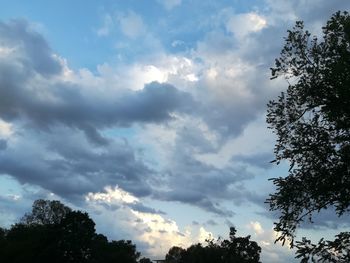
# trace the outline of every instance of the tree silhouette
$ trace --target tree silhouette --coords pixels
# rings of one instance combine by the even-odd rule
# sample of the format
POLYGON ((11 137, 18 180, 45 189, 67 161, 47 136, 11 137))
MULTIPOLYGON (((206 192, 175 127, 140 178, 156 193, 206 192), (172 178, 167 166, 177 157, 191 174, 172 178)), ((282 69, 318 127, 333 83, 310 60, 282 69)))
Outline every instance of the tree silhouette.
POLYGON ((130 241, 121 240, 109 242, 105 236, 95 232, 95 224, 88 214, 80 211, 73 211, 68 207, 58 201, 40 200, 34 201, 32 212, 27 214, 21 219, 20 223, 15 224, 8 230, 0 229, 0 262, 13 263, 45 263, 49 262, 54 263, 114 263, 118 262, 129 263, 137 263, 140 253, 136 251, 136 246, 130 241))
POLYGON ((172 246, 174 247, 171 247, 166 255, 165 260, 170 263, 173 263, 180 262, 183 256, 183 254, 185 250, 183 248, 176 246, 172 246))
POLYGON ((250 263, 259 262, 260 258, 261 249, 255 241, 250 241, 250 236, 244 237, 236 237, 236 229, 231 226, 229 240, 224 240, 221 242, 221 246, 224 252, 224 262, 227 263, 235 262, 246 263, 250 263))
POLYGON ((60 202, 61 201, 53 200, 54 201, 48 200, 39 199, 34 201, 31 213, 27 213, 21 218, 21 223, 26 224, 40 224, 44 225, 53 224, 59 224, 64 217, 72 210, 60 202))
POLYGON ((140 259, 139 262, 140 263, 152 263, 152 261, 148 258, 144 257, 140 259))
POLYGON ((229 240, 222 240, 220 237, 216 240, 207 240, 207 245, 203 246, 200 244, 193 245, 186 249, 178 247, 172 247, 166 256, 166 261, 172 263, 213 263, 211 262, 220 263, 259 263, 260 257, 261 249, 255 241, 250 241, 250 236, 244 237, 236 237, 236 229, 231 226, 229 240))
MULTIPOLYGON (((276 186, 277 191, 268 198, 270 210, 281 212, 279 220, 275 225, 275 230, 281 234, 278 239, 284 243, 287 239, 294 246, 295 231, 303 221, 307 220, 311 222, 314 214, 331 207, 335 207, 337 216, 343 216, 348 212, 350 203, 350 15, 346 12, 337 12, 332 16, 323 29, 323 40, 319 40, 304 29, 303 22, 299 21, 292 30, 288 31, 285 45, 272 70, 272 79, 282 76, 286 78, 289 84, 286 93, 282 92, 277 100, 269 102, 268 107, 267 122, 277 136, 277 141, 274 149, 277 164, 284 160, 290 163, 289 175, 285 177, 273 178, 273 182, 276 186)), ((330 262, 349 262, 349 246, 343 246, 349 243, 349 234, 341 233, 334 242, 321 240, 318 244, 313 244, 307 239, 297 242, 298 256, 304 262, 311 260, 327 260, 326 250, 335 257, 330 262)))
POLYGON ((96 235, 95 230, 95 223, 89 217, 87 213, 83 213, 79 211, 73 211, 68 213, 58 226, 58 233, 60 237, 58 244, 59 248, 62 252, 63 257, 65 262, 87 262, 91 259, 92 251, 92 244, 94 236, 96 235))

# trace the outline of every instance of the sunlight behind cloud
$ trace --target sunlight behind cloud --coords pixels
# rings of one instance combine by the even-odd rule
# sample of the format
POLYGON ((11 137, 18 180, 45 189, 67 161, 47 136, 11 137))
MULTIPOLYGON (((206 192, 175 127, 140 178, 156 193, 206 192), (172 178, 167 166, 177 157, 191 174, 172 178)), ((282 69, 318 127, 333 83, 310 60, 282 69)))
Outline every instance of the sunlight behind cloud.
POLYGON ((258 13, 251 12, 253 13, 239 14, 234 16, 229 19, 226 26, 228 31, 232 32, 238 39, 242 39, 248 35, 248 34, 260 31, 267 26, 267 21, 264 17, 257 14, 258 13))
POLYGON ((3 57, 5 57, 11 54, 11 53, 15 53, 13 52, 17 49, 13 47, 10 47, 12 48, 5 46, 0 46, 0 58, 3 57))
POLYGON ((12 124, 4 121, 5 120, 0 119, 0 136, 2 137, 6 137, 4 138, 10 137, 13 133, 13 131, 12 124))

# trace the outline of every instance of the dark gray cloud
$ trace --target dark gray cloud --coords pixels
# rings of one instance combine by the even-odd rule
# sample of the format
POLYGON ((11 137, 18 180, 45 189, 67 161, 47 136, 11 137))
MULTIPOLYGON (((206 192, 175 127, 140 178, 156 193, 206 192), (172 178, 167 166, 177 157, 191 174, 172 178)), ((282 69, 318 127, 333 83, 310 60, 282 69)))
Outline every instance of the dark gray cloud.
POLYGON ((313 215, 312 222, 306 221, 301 225, 301 228, 308 229, 326 230, 327 229, 336 229, 334 230, 348 228, 350 227, 350 213, 348 212, 339 217, 337 216, 336 211, 333 207, 331 207, 325 210, 321 210, 320 213, 316 213, 313 215))
POLYGON ((234 227, 236 226, 229 220, 227 219, 226 218, 225 223, 229 228, 234 227))
POLYGON ((15 53, 14 56, 23 67, 23 73, 31 73, 35 72, 44 76, 47 77, 58 74, 63 70, 58 60, 54 55, 51 49, 43 37, 32 29, 29 23, 23 20, 13 20, 8 23, 4 23, 0 21, 0 41, 3 46, 13 48, 15 53))
POLYGON ((135 202, 135 203, 128 204, 127 206, 136 211, 144 213, 159 214, 165 215, 166 213, 160 210, 155 209, 151 207, 146 206, 139 202, 135 202))
POLYGON ((253 175, 248 172, 244 167, 234 168, 230 167, 221 169, 203 163, 196 160, 188 153, 180 152, 176 152, 174 157, 172 166, 177 168, 172 171, 168 171, 166 178, 166 185, 171 190, 163 191, 157 190, 153 191, 153 197, 157 199, 171 201, 176 201, 193 205, 218 215, 232 217, 235 213, 219 204, 223 200, 231 200, 237 204, 242 203, 252 196, 243 185, 242 182, 253 178, 253 175))
POLYGON ((7 147, 7 141, 3 139, 0 139, 0 151, 3 150, 5 150, 7 147))
POLYGON ((273 165, 271 163, 272 160, 274 160, 274 156, 272 152, 270 153, 263 153, 262 151, 262 153, 247 155, 239 155, 235 156, 232 158, 232 162, 242 162, 250 165, 259 167, 264 169, 268 169, 272 168, 273 165))
MULTIPOLYGON (((170 120, 172 112, 187 112, 192 108, 193 100, 189 94, 178 90, 172 85, 152 82, 139 91, 124 90, 114 98, 104 98, 91 95, 87 88, 59 79, 63 68, 43 37, 31 29, 28 23, 21 21, 13 21, 8 23, 0 23, 0 38, 2 46, 7 49, 7 54, 0 62, 0 118, 12 123, 18 132, 16 144, 0 141, 0 173, 9 175, 21 182, 40 186, 56 194, 69 199, 79 199, 88 192, 97 192, 107 185, 117 185, 138 197, 150 195, 151 187, 148 183, 148 179, 156 174, 140 159, 136 158, 134 150, 127 142, 119 141, 107 137, 100 132, 105 128, 125 126, 129 127, 134 123, 155 123, 170 120)), ((136 203, 134 209, 151 212, 160 212, 136 203)))
POLYGON ((12 176, 22 183, 29 183, 34 185, 38 185, 56 194, 69 199, 79 199, 85 194, 89 192, 97 192, 103 189, 107 185, 118 185, 123 189, 139 197, 151 194, 151 188, 146 180, 155 173, 141 161, 136 158, 134 151, 131 146, 124 141, 113 141, 107 146, 99 148, 93 148, 89 142, 85 139, 81 132, 72 133, 70 129, 66 128, 61 128, 49 133, 41 133, 39 137, 35 131, 28 131, 18 139, 17 143, 9 146, 6 150, 0 152, 0 173, 7 174, 12 176))
POLYGON ((211 219, 207 221, 206 220, 206 224, 211 226, 215 226, 219 224, 215 221, 211 219))
POLYGON ((29 24, 22 21, 13 21, 9 23, 0 23, 0 39, 2 46, 8 49, 8 55, 0 61, 0 117, 9 121, 22 120, 28 125, 37 129, 48 131, 58 124, 83 130, 88 138, 96 144, 107 144, 108 140, 99 134, 99 129, 116 126, 129 126, 133 123, 161 122, 171 119, 171 112, 187 112, 192 108, 193 100, 189 94, 181 91, 169 84, 162 84, 154 82, 147 85, 139 91, 124 90, 123 95, 115 96, 115 98, 102 98, 89 94, 89 90, 76 84, 61 80, 52 80, 54 76, 59 76, 63 68, 43 37, 39 34, 31 30, 29 24), (36 77, 41 74, 43 78, 36 77))
MULTIPOLYGON (((311 223, 306 217, 304 222, 301 223, 300 228, 310 230, 310 229, 324 231, 331 229, 336 230, 341 230, 345 228, 350 228, 350 214, 346 213, 341 216, 337 216, 336 212, 334 208, 330 207, 331 208, 321 210, 318 214, 317 212, 313 213, 311 223)), ((277 222, 280 216, 280 213, 276 211, 269 211, 268 206, 265 204, 260 212, 256 213, 260 215, 271 219, 275 222, 277 222)))
POLYGON ((192 98, 189 94, 179 91, 174 87, 168 84, 161 84, 154 82, 147 85, 140 91, 133 92, 131 91, 114 100, 106 100, 90 98, 86 99, 87 94, 82 94, 82 88, 69 83, 58 83, 46 86, 41 89, 35 89, 27 84, 34 80, 29 77, 21 75, 22 72, 16 72, 16 69, 0 63, 0 105, 0 117, 9 121, 19 119, 24 120, 27 124, 36 129, 49 131, 54 125, 61 124, 66 126, 83 130, 88 138, 93 142, 97 144, 107 144, 108 140, 100 135, 97 129, 116 126, 129 126, 133 123, 159 122, 166 121, 171 119, 171 113, 178 111, 182 112, 190 110, 192 102, 192 98))

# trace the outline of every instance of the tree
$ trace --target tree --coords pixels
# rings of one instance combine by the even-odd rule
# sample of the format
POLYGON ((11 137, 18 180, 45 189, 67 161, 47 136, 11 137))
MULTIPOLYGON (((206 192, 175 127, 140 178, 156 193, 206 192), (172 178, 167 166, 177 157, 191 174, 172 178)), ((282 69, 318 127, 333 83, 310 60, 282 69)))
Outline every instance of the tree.
POLYGON ((230 227, 230 233, 229 240, 222 240, 221 245, 224 251, 224 263, 233 263, 237 262, 244 263, 256 263, 260 262, 260 257, 261 249, 255 241, 250 241, 250 236, 242 237, 236 237, 236 230, 234 227, 230 227))
POLYGON ((144 257, 140 259, 139 262, 140 263, 152 263, 152 261, 148 258, 144 257))
POLYGON ((70 208, 62 204, 60 201, 54 200, 47 200, 39 199, 34 201, 31 213, 27 213, 21 218, 21 223, 26 224, 39 224, 43 225, 52 224, 59 224, 61 221, 71 210, 70 208))
POLYGON ((183 254, 185 250, 183 248, 176 246, 172 246, 174 247, 171 247, 166 255, 165 260, 170 263, 176 263, 180 262, 183 256, 182 254, 183 254))
POLYGON ((12 225, 9 230, 0 229, 0 262, 15 263, 27 262, 44 263, 50 262, 55 263, 113 263, 117 262, 132 263, 136 263, 141 254, 136 250, 136 246, 130 241, 121 240, 109 242, 107 238, 103 235, 95 233, 95 224, 88 214, 80 211, 73 211, 58 201, 40 200, 34 201, 32 212, 25 215, 19 223, 12 225))
POLYGON ((95 224, 91 218, 85 213, 78 211, 73 211, 68 213, 64 219, 59 223, 57 233, 59 236, 58 248, 59 248, 63 256, 64 262, 75 262, 80 263, 87 262, 91 259, 92 251, 92 245, 95 234, 95 224))
MULTIPOLYGON (((267 123, 277 136, 277 140, 274 151, 276 158, 273 162, 279 163, 285 159, 290 165, 288 176, 272 179, 277 191, 267 199, 271 210, 280 212, 279 221, 275 223, 275 230, 281 234, 276 241, 290 241, 291 246, 295 245, 295 232, 302 222, 307 221, 312 222, 313 215, 324 209, 335 207, 337 216, 346 216, 350 206, 350 15, 346 12, 337 12, 332 16, 323 29, 323 39, 320 41, 304 29, 303 22, 299 21, 292 30, 288 31, 285 45, 282 50, 280 58, 276 59, 275 66, 272 70, 272 79, 283 76, 289 84, 286 93, 282 92, 278 99, 268 103, 267 123)), ((304 263, 309 260, 325 260, 325 249, 333 255, 337 255, 337 261, 329 262, 349 262, 349 246, 344 248, 343 244, 350 244, 349 233, 341 233, 334 241, 321 241, 316 245, 305 239, 297 243, 297 253, 304 263)))
POLYGON ((191 246, 186 249, 178 247, 172 247, 166 256, 166 261, 172 263, 210 263, 214 262, 219 263, 259 263, 260 257, 261 249, 255 241, 250 241, 250 236, 244 237, 236 237, 236 229, 231 226, 229 240, 224 240, 220 238, 216 240, 207 240, 207 245, 203 247, 200 243, 191 246))
POLYGON ((0 248, 0 262, 16 263, 23 262, 35 262, 37 263, 52 262, 56 263, 61 262, 58 258, 59 254, 57 248, 57 236, 52 226, 42 225, 36 225, 14 224, 7 232, 3 244, 0 248))

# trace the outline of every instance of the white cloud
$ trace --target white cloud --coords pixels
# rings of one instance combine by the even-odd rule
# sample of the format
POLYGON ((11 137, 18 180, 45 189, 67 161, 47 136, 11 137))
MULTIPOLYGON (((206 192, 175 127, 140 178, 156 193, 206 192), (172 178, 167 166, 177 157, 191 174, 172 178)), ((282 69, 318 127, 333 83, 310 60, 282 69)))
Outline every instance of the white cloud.
MULTIPOLYGON (((141 201, 137 198, 118 187, 112 188, 107 186, 104 192, 89 193, 86 197, 87 205, 96 222, 103 221, 102 227, 99 229, 103 232, 108 231, 108 236, 114 239, 125 238, 125 234, 120 233, 121 229, 137 243, 142 244, 148 244, 144 251, 142 251, 144 255, 151 255, 154 257, 163 257, 171 246, 176 246, 187 247, 194 243, 203 242, 208 238, 214 235, 203 227, 195 226, 187 226, 181 231, 175 221, 166 218, 162 215, 154 213, 149 213, 137 211, 128 206, 123 206, 123 204, 128 204, 141 201)), ((97 226, 102 225, 97 223, 97 226)))
POLYGON ((117 186, 114 188, 108 186, 104 188, 105 192, 103 193, 90 193, 86 196, 86 200, 89 201, 95 201, 108 203, 110 204, 114 202, 119 203, 130 203, 139 202, 138 198, 135 197, 117 186))
POLYGON ((132 11, 130 11, 126 14, 122 15, 118 17, 118 20, 120 24, 121 30, 127 37, 135 39, 145 34, 146 32, 146 28, 145 28, 143 20, 141 16, 132 11))
POLYGON ((12 53, 15 53, 13 52, 17 49, 16 48, 12 47, 11 48, 7 46, 0 46, 0 58, 5 57, 6 57, 12 53))
POLYGON ((262 249, 262 253, 261 257, 263 262, 275 263, 284 262, 290 262, 294 256, 294 251, 290 249, 288 245, 283 246, 279 243, 275 244, 274 242, 277 237, 276 232, 272 229, 264 229, 262 224, 258 221, 251 221, 247 226, 250 232, 253 231, 254 233, 254 237, 252 240, 256 241, 262 249))
POLYGON ((130 66, 123 69, 122 72, 126 75, 121 78, 121 81, 128 81, 131 83, 127 86, 131 89, 136 90, 143 89, 144 85, 151 82, 156 81, 162 83, 167 82, 175 86, 180 90, 184 90, 191 85, 190 83, 197 82, 199 79, 197 75, 198 73, 196 67, 193 62, 189 58, 181 56, 159 56, 156 60, 148 61, 152 63, 143 62, 145 63, 141 62, 130 66))
POLYGON ((264 231, 261 224, 257 221, 253 221, 255 222, 250 222, 248 226, 248 228, 253 230, 255 234, 256 235, 260 235, 264 233, 264 231))
POLYGON ((241 14, 235 15, 229 19, 226 26, 228 31, 232 32, 238 39, 242 39, 246 36, 251 33, 257 32, 261 30, 267 26, 267 21, 264 17, 259 15, 256 13, 244 13, 246 14, 241 14))

